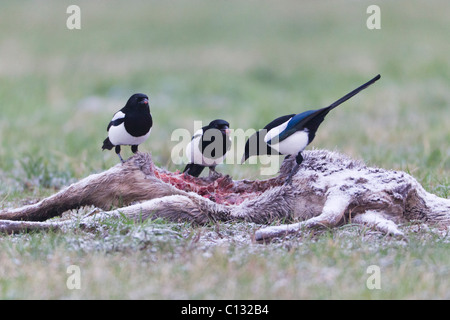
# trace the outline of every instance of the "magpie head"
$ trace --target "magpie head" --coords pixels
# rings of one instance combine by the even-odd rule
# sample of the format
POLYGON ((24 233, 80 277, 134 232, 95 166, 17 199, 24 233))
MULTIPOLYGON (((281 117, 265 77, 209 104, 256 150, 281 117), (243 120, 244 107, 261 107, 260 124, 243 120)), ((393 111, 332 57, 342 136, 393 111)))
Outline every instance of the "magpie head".
POLYGON ((229 127, 229 123, 226 121, 221 119, 217 119, 212 121, 211 121, 207 127, 207 129, 217 129, 221 131, 223 135, 229 135, 230 132, 229 127))
POLYGON ((127 103, 127 106, 143 106, 148 107, 149 101, 149 99, 147 95, 140 93, 135 93, 137 94, 133 94, 129 99, 127 103))

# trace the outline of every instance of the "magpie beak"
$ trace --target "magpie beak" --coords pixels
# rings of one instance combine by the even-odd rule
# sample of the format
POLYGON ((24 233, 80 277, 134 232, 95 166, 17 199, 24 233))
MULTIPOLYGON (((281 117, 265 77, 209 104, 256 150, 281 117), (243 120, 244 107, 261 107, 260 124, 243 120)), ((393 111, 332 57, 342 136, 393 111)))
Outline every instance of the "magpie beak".
POLYGON ((122 145, 130 145, 133 153, 137 153, 139 145, 145 141, 149 137, 153 122, 150 112, 148 95, 138 93, 131 96, 124 107, 115 113, 107 128, 108 136, 103 143, 102 150, 106 149, 110 150, 114 147, 116 153, 123 164, 125 162, 120 154, 122 145))
POLYGON ((293 176, 303 160, 301 153, 314 139, 317 129, 323 121, 328 112, 335 108, 375 82, 380 78, 380 74, 344 96, 333 103, 329 106, 321 109, 308 111, 298 114, 293 114, 280 117, 274 120, 252 136, 247 141, 244 154, 242 159, 242 163, 252 156, 265 154, 272 155, 296 155, 296 164, 285 182, 290 183, 293 176), (261 141, 265 143, 265 145, 261 141))
POLYGON ((210 169, 210 175, 214 172, 217 165, 223 162, 226 153, 231 147, 231 141, 229 137, 229 124, 226 120, 218 119, 211 122, 197 131, 192 138, 186 149, 186 155, 189 162, 186 166, 183 172, 193 176, 198 177, 206 166, 210 169))

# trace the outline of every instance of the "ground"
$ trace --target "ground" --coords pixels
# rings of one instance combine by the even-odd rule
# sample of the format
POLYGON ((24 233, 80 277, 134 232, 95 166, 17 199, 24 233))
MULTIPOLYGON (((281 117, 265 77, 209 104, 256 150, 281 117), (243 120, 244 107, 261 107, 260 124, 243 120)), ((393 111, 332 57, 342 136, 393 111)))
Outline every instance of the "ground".
POLYGON ((259 225, 238 223, 221 223, 200 227, 162 222, 136 224, 123 220, 113 221, 100 231, 93 232, 79 231, 49 234, 26 234, 4 237, 0 245, 2 262, 0 283, 3 298, 73 299, 270 299, 420 299, 449 298, 448 293, 449 238, 445 232, 427 228, 424 224, 413 224, 403 227, 410 241, 387 237, 378 232, 362 229, 356 226, 346 226, 337 230, 316 232, 306 231, 299 236, 276 240, 269 244, 262 245, 252 242, 252 235, 259 225), (66 284, 69 276, 68 266, 77 265, 81 269, 80 289, 69 290, 66 284), (367 284, 372 274, 369 267, 374 265, 380 268, 380 289, 372 288, 367 284))
MULTIPOLYGON (((239 1, 214 2, 196 0, 171 2, 110 2, 101 5, 81 1, 81 30, 66 29, 68 1, 32 2, 2 1, 0 5, 0 142, 0 207, 17 207, 50 195, 63 186, 117 164, 117 156, 112 152, 100 152, 108 121, 133 92, 143 92, 149 94, 154 122, 153 134, 139 149, 151 152, 157 164, 173 171, 184 167, 171 163, 171 151, 177 141, 171 141, 171 133, 179 127, 193 131, 194 120, 227 119, 233 128, 259 128, 278 116, 326 106, 353 88, 380 73, 382 77, 375 85, 330 113, 320 128, 313 143, 314 147, 335 150, 375 166, 409 172, 430 192, 446 198, 450 195, 450 158, 448 121, 450 117, 448 17, 449 1, 378 1, 381 11, 381 30, 369 30, 366 26, 368 4, 362 2, 268 1, 243 3, 239 1)), ((222 223, 201 227, 162 221, 137 223, 111 220, 102 230, 88 230, 65 233, 4 235, 0 236, 0 298, 243 298, 247 299, 378 298, 449 298, 449 247, 447 231, 412 223, 402 227, 409 241, 392 238, 371 230, 350 226, 331 231, 310 232, 264 245, 252 243, 252 235, 260 225, 222 223), (81 289, 69 290, 66 284, 69 265, 78 265, 81 271, 81 289), (382 288, 369 290, 367 268, 372 265, 380 266, 382 288)), ((259 166, 230 164, 217 167, 218 171, 232 175, 235 179, 260 178, 259 166)), ((66 214, 84 214, 88 209, 66 214)), ((236 150, 236 160, 243 154, 236 150)))

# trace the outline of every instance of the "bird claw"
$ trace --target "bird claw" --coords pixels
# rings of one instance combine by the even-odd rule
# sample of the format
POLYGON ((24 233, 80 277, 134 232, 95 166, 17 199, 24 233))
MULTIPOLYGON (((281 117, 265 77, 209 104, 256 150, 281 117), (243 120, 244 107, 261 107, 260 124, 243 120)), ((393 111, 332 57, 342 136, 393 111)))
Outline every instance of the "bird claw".
POLYGON ((221 177, 222 175, 222 174, 214 170, 209 170, 209 174, 208 177, 213 179, 215 180, 221 177))
POLYGON ((285 179, 284 185, 287 185, 288 186, 292 184, 292 175, 290 174, 286 180, 285 179))
POLYGON ((299 168, 300 164, 298 163, 296 163, 296 164, 291 171, 288 176, 284 184, 287 185, 291 185, 292 183, 292 179, 294 175, 295 175, 299 168))

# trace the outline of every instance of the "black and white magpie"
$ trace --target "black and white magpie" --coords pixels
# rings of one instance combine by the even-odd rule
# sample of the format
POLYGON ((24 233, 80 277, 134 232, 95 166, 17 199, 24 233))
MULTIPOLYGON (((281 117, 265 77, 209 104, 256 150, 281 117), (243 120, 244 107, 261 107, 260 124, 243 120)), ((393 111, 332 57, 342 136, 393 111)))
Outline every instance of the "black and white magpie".
POLYGON ((314 140, 317 129, 324 119, 328 112, 335 108, 375 82, 380 78, 380 74, 372 79, 333 103, 329 106, 321 109, 308 111, 298 114, 292 114, 280 117, 272 121, 261 130, 258 131, 247 140, 243 157, 242 164, 250 157, 254 155, 296 155, 296 164, 285 182, 290 183, 293 175, 297 170, 303 159, 301 152, 314 140))
POLYGON ((193 136, 186 149, 186 155, 189 162, 186 166, 183 172, 193 176, 198 177, 205 167, 209 167, 210 172, 215 171, 215 167, 223 161, 227 152, 231 146, 231 141, 229 135, 229 123, 226 121, 221 119, 217 119, 212 121, 207 125, 196 131, 193 136))
POLYGON ((150 112, 148 95, 137 93, 131 96, 124 107, 114 114, 113 118, 107 126, 108 136, 103 143, 102 150, 106 149, 110 150, 115 146, 115 151, 123 164, 125 162, 120 154, 121 145, 130 145, 133 153, 137 153, 138 149, 138 145, 144 142, 149 137, 153 122, 150 112))

